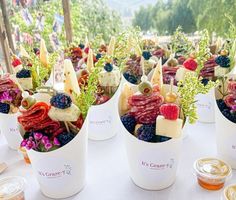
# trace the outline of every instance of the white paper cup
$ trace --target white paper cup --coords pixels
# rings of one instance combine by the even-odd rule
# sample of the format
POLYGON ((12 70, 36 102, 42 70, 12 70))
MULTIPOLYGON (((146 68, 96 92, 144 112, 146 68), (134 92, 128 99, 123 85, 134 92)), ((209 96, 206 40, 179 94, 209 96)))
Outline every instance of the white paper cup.
POLYGON ((87 149, 87 124, 88 123, 84 122, 83 126, 79 133, 75 137, 74 139, 64 146, 56 150, 49 152, 38 152, 33 150, 29 150, 28 153, 32 166, 35 175, 39 183, 41 191, 45 196, 56 199, 61 198, 67 198, 81 191, 85 185, 86 171, 87 149))
MULTIPOLYGON (((161 190, 166 188, 172 185, 176 179, 176 175, 177 167, 181 151, 182 137, 178 139, 172 139, 165 142, 157 143, 153 143, 147 142, 140 140, 127 131, 123 125, 120 120, 121 126, 120 130, 123 134, 130 172, 130 176, 134 183, 138 186, 144 189, 149 190, 161 190)), ((168 91, 168 85, 164 85, 164 91, 168 91)))
POLYGON ((219 156, 228 163, 230 164, 233 169, 236 169, 236 123, 234 123, 230 121, 226 118, 223 115, 216 104, 215 102, 215 111, 216 129, 216 133, 217 151, 219 156))
POLYGON ((118 97, 120 93, 121 83, 120 85, 115 93, 110 100, 100 105, 95 105, 90 107, 88 114, 88 138, 92 140, 105 140, 109 139, 113 137, 117 134, 118 130, 118 124, 117 126, 118 116, 117 106, 118 102, 118 97))
POLYGON ((214 123, 215 121, 215 101, 214 92, 214 88, 210 90, 209 93, 205 94, 198 94, 196 97, 197 102, 196 103, 198 115, 198 121, 204 123, 214 123))
POLYGON ((161 190, 166 188, 172 185, 176 178, 177 165, 178 165, 181 148, 182 138, 176 139, 172 139, 168 141, 160 143, 151 143, 140 140, 134 136, 129 133, 123 126, 122 128, 122 132, 124 135, 126 151, 129 165, 130 172, 130 176, 134 183, 138 186, 144 189, 149 190, 161 190))
POLYGON ((19 127, 17 118, 19 114, 18 113, 14 114, 8 114, 0 113, 0 131, 6 139, 7 142, 9 147, 12 149, 17 150, 20 146, 20 144, 22 140, 22 136, 21 136, 19 127))

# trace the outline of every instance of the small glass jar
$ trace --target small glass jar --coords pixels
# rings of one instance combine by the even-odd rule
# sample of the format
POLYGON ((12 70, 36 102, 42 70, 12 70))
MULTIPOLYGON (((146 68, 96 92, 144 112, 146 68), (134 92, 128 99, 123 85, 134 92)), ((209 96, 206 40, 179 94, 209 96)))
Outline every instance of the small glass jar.
POLYGON ((0 199, 7 200, 25 200, 24 190, 25 188, 25 183, 26 183, 24 178, 20 177, 5 177, 7 178, 0 179, 0 199))
POLYGON ((227 200, 236 200, 236 184, 232 185, 230 185, 225 188, 224 191, 224 195, 223 193, 224 198, 222 199, 227 200))
POLYGON ((22 154, 25 161, 25 163, 30 164, 31 164, 31 163, 26 150, 24 147, 20 147, 19 150, 20 153, 22 154))
POLYGON ((195 161, 194 166, 194 167, 199 185, 204 188, 208 190, 218 190, 222 188, 224 186, 226 179, 230 177, 232 172, 232 170, 230 166, 223 161, 215 158, 203 158, 195 161))

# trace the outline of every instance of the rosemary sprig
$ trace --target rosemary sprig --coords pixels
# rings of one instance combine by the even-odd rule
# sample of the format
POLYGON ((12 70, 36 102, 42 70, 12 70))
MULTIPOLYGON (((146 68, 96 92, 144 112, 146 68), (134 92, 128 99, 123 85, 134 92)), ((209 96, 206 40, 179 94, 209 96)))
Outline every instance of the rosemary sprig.
POLYGON ((196 50, 196 58, 198 65, 197 69, 196 70, 196 71, 198 75, 203 68, 204 66, 204 64, 210 57, 211 56, 209 46, 210 42, 209 42, 210 40, 208 31, 205 28, 201 33, 201 37, 196 50))

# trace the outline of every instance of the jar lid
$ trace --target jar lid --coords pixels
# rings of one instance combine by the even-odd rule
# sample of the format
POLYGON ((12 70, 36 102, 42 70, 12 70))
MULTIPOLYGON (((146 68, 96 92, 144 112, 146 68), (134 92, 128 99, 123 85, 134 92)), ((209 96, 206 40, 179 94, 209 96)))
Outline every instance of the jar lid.
POLYGON ((1 179, 0 180, 0 199, 4 199, 7 200, 12 198, 18 195, 23 191, 24 191, 25 184, 26 182, 24 178, 15 176, 16 177, 8 177, 1 179))
POLYGON ((224 192, 224 196, 226 200, 235 200, 236 198, 236 183, 235 185, 231 185, 225 188, 224 192))
POLYGON ((195 171, 202 176, 209 178, 220 179, 225 178, 231 175, 232 170, 230 166, 223 161, 216 158, 202 158, 195 161, 194 166, 195 171))

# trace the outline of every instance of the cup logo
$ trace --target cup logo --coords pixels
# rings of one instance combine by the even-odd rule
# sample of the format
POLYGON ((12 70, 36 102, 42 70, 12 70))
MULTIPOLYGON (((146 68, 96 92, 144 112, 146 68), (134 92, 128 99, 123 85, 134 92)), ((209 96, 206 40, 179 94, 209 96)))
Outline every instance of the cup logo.
POLYGON ((45 171, 43 171, 39 170, 38 173, 39 176, 51 179, 51 178, 55 179, 53 178, 60 178, 64 176, 71 176, 72 174, 72 167, 70 165, 66 164, 65 163, 63 169, 59 170, 45 171))
POLYGON ((172 169, 175 162, 176 161, 172 158, 169 158, 171 159, 167 162, 161 162, 157 163, 155 162, 151 162, 141 161, 141 163, 142 167, 152 170, 161 170, 172 169))

